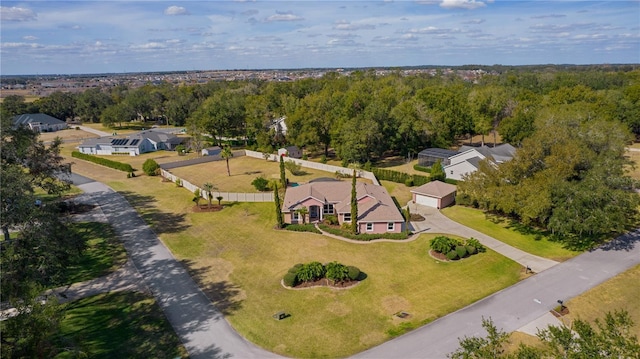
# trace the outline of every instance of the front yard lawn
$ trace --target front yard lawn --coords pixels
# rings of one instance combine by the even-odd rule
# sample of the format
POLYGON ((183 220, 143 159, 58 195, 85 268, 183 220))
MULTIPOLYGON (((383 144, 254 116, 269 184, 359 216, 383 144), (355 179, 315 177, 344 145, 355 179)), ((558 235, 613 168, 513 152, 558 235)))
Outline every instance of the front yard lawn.
MULTIPOLYGON (((116 292, 85 298, 66 304, 66 314, 61 324, 61 334, 68 338, 90 358, 184 358, 188 357, 186 350, 180 342, 154 299, 144 294, 136 292, 116 292)), ((59 359, 72 357, 67 351, 55 356, 59 359)))
POLYGON ((491 216, 480 210, 462 206, 453 206, 441 210, 441 212, 452 220, 483 233, 514 247, 529 253, 554 260, 559 261, 563 261, 571 258, 581 253, 563 248, 562 243, 550 241, 548 237, 540 233, 523 233, 519 231, 510 223, 506 219, 496 216, 491 216))

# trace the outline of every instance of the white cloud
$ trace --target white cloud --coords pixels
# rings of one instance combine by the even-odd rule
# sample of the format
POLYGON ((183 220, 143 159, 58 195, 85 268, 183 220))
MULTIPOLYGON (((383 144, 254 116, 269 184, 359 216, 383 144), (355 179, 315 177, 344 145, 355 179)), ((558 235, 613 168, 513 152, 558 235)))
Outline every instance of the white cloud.
POLYGON ((463 24, 481 24, 485 22, 485 20, 483 19, 471 19, 473 20, 464 21, 463 24))
POLYGON ((369 30, 372 30, 376 28, 376 26, 371 24, 353 24, 347 21, 343 20, 339 21, 337 21, 332 29, 346 31, 369 30))
POLYGON ((167 46, 159 42, 150 42, 148 43, 137 45, 133 45, 129 47, 132 49, 140 49, 144 50, 157 49, 163 49, 167 46))
POLYGON ((449 9, 453 9, 457 8, 468 9, 470 10, 486 6, 486 2, 475 0, 443 0, 440 4, 441 7, 449 9))
POLYGON ((16 7, 8 7, 0 6, 0 20, 5 21, 27 21, 36 20, 36 14, 32 10, 24 8, 16 7))
POLYGON ((189 13, 187 9, 183 7, 173 5, 175 6, 170 6, 165 9, 164 12, 165 15, 175 16, 180 15, 189 15, 189 13))
POLYGON ((28 36, 23 36, 23 39, 27 41, 31 41, 38 40, 38 37, 30 35, 26 35, 28 36))
POLYGON ((281 12, 277 12, 277 14, 270 16, 265 19, 266 22, 273 22, 300 21, 305 19, 301 17, 288 12, 287 13, 281 12))

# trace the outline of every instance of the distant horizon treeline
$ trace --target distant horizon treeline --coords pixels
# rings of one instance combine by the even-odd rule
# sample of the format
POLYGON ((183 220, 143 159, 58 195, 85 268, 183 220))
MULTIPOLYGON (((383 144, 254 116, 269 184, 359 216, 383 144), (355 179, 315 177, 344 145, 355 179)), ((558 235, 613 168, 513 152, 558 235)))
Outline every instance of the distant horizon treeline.
POLYGON ((390 153, 413 157, 426 147, 446 148, 473 135, 482 135, 484 142, 493 143, 496 131, 504 141, 517 145, 533 134, 541 120, 566 115, 585 121, 596 119, 619 122, 627 126, 636 136, 640 135, 640 71, 635 65, 549 66, 468 66, 468 69, 492 69, 493 73, 468 82, 455 74, 446 73, 403 75, 401 69, 385 75, 377 75, 374 70, 356 71, 347 76, 331 71, 320 78, 309 78, 288 82, 248 80, 244 81, 216 81, 195 85, 149 84, 136 88, 120 85, 107 89, 92 88, 80 93, 56 92, 27 104, 21 96, 6 96, 0 107, 2 117, 27 113, 45 113, 63 120, 74 119, 86 122, 99 122, 114 128, 132 121, 148 121, 178 126, 187 126, 192 134, 209 133, 218 144, 223 138, 240 137, 256 149, 270 152, 279 145, 290 144, 328 155, 330 147, 343 162, 365 162, 390 153), (271 125, 272 120, 286 115, 287 134, 282 136, 271 125))

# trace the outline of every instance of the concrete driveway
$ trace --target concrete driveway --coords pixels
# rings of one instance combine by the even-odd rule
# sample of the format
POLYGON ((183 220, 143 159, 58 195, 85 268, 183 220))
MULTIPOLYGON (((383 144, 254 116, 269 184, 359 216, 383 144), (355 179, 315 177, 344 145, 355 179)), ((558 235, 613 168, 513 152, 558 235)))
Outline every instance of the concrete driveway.
POLYGON ((426 221, 418 222, 411 222, 414 232, 435 233, 451 234, 466 238, 472 237, 477 239, 484 245, 524 266, 532 269, 535 273, 539 273, 552 267, 558 264, 558 262, 527 253, 484 234, 454 221, 445 216, 437 209, 416 204, 409 202, 410 209, 411 213, 418 213, 424 217, 426 221))

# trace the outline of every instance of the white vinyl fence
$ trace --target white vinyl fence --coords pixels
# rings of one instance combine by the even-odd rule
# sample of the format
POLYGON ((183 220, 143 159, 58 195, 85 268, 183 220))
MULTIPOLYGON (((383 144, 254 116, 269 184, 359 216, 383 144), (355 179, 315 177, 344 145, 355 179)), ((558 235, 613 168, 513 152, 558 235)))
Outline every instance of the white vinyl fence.
MULTIPOLYGON (((299 159, 287 157, 284 161, 292 161, 299 164, 303 167, 315 169, 328 172, 335 174, 336 172, 351 176, 353 172, 353 169, 325 164, 299 159)), ((279 161, 277 154, 265 154, 261 152, 245 150, 246 156, 256 158, 265 159, 273 161, 279 161)), ((376 185, 380 185, 380 183, 372 172, 361 170, 356 170, 356 176, 369 179, 376 185)))
MULTIPOLYGON (((222 197, 222 201, 231 202, 273 202, 274 200, 273 193, 270 192, 266 193, 236 193, 212 191, 213 198, 222 197)), ((181 186, 193 193, 194 193, 196 189, 200 189, 201 197, 208 200, 208 192, 197 186, 196 186, 189 182, 176 176, 168 171, 161 168, 161 176, 175 183, 177 179, 181 181, 181 186)))

